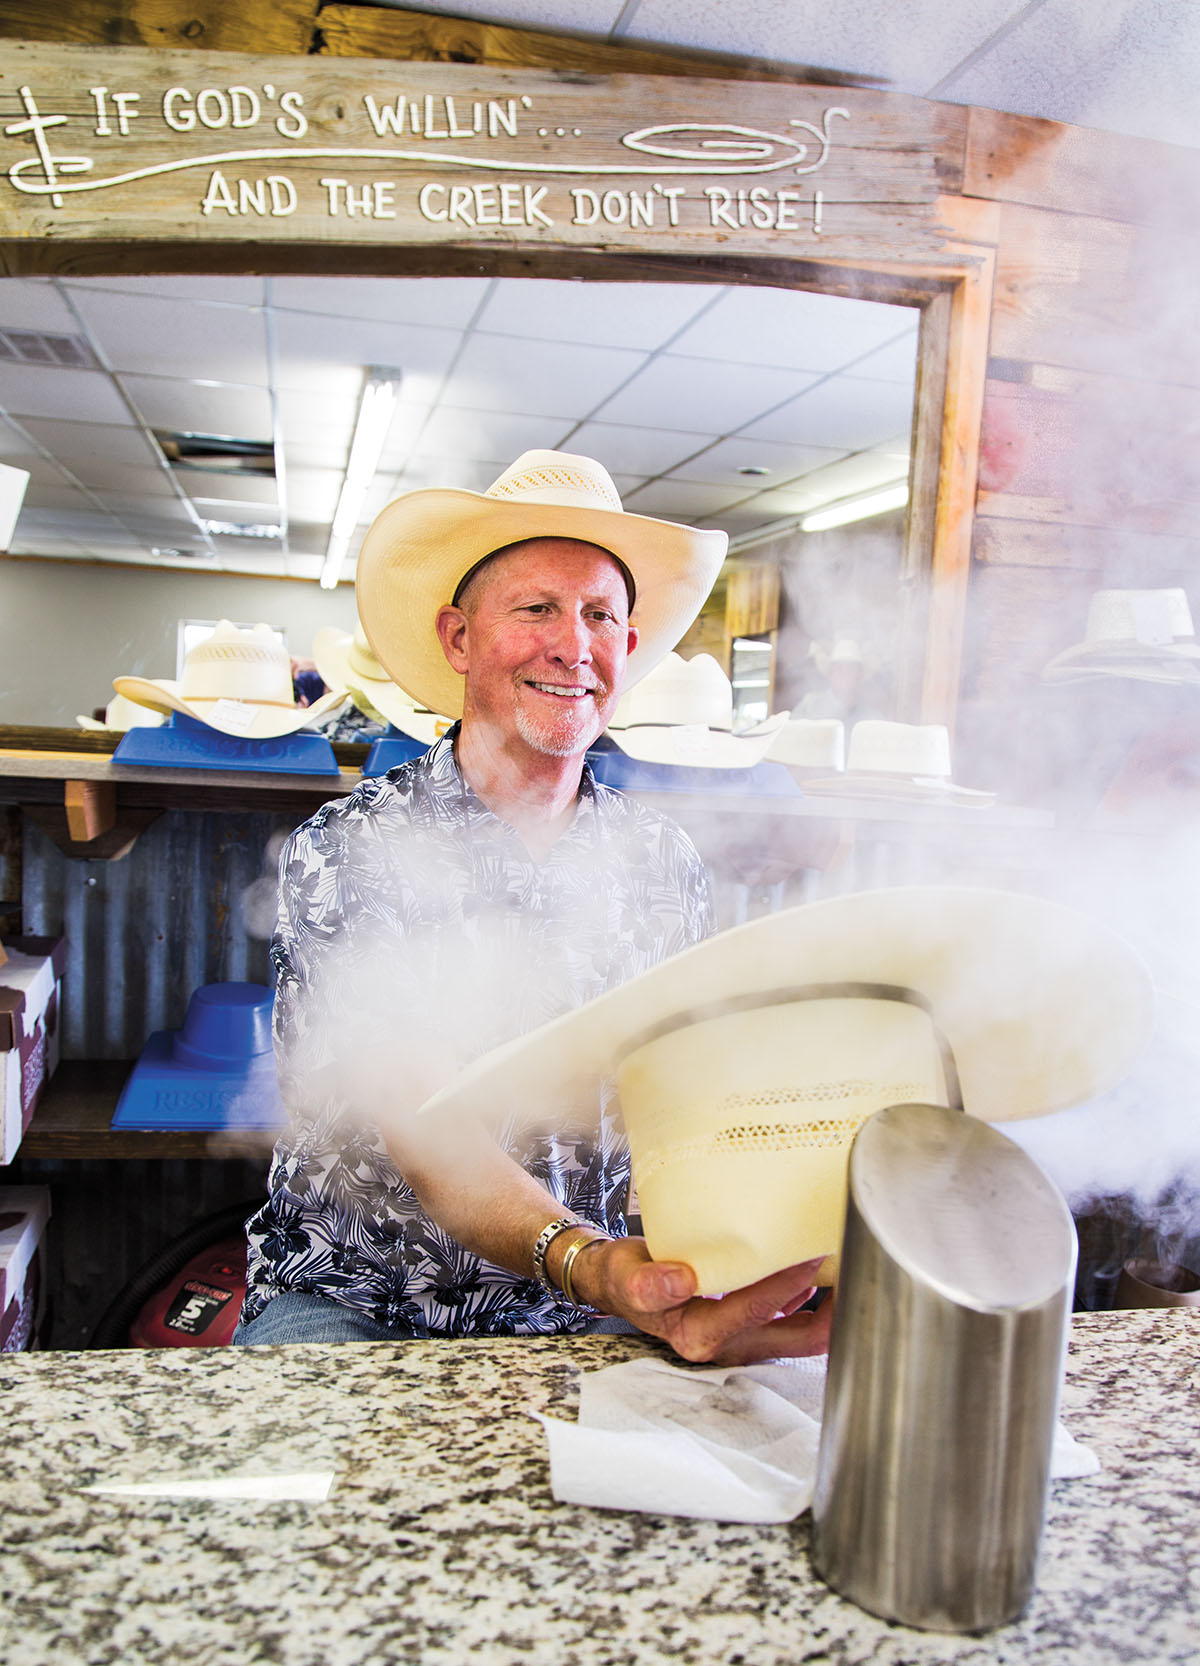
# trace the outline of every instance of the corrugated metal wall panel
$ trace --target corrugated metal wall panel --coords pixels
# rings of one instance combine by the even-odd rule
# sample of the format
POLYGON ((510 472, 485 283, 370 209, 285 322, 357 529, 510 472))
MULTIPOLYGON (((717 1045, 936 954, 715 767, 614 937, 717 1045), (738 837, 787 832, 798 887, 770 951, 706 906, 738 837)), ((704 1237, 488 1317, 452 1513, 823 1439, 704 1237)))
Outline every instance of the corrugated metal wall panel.
POLYGON ((25 819, 22 896, 25 931, 66 936, 69 956, 63 982, 63 1054, 71 1058, 135 1058, 150 1031, 180 1026, 191 990, 206 982, 236 980, 270 982, 267 941, 249 931, 241 900, 248 887, 273 869, 266 856, 270 835, 291 825, 271 815, 170 811, 146 830, 126 857, 112 863, 66 858, 29 817, 25 819))

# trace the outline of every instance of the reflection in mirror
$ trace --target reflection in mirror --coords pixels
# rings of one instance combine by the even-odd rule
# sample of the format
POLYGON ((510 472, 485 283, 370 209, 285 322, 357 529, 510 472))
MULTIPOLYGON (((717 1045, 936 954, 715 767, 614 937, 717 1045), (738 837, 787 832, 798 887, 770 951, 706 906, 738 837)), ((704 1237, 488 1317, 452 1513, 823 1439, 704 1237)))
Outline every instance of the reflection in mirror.
POLYGON ((321 625, 352 629, 354 556, 366 525, 393 496, 428 485, 483 490, 521 450, 543 446, 592 454, 609 468, 628 510, 727 530, 731 560, 681 652, 711 652, 739 682, 739 724, 760 715, 764 692, 749 663, 767 661, 770 710, 829 706, 895 716, 904 509, 878 509, 881 488, 902 503, 909 469, 918 321, 916 309, 793 290, 705 284, 628 284, 512 278, 116 277, 0 280, 0 460, 32 476, 0 578, 0 725, 66 725, 111 699, 113 675, 175 676, 178 619, 266 620, 286 631, 292 653, 304 655, 321 625), (366 383, 380 367, 399 373, 399 393, 373 478, 360 503, 335 590, 319 588, 366 383), (811 517, 833 504, 843 524, 818 530, 811 517))

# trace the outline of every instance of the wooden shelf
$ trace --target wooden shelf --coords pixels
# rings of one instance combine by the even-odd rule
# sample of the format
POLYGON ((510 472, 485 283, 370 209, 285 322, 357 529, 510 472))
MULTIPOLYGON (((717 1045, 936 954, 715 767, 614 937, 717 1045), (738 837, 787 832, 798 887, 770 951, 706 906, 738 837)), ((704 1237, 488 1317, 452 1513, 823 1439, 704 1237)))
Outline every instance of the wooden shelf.
POLYGON ((63 1061, 44 1090, 30 1126, 21 1143, 16 1157, 52 1159, 106 1158, 130 1159, 267 1157, 273 1143, 273 1135, 266 1131, 216 1132, 185 1130, 145 1131, 112 1129, 110 1125, 123 1084, 131 1067, 127 1061, 70 1061, 63 1061))

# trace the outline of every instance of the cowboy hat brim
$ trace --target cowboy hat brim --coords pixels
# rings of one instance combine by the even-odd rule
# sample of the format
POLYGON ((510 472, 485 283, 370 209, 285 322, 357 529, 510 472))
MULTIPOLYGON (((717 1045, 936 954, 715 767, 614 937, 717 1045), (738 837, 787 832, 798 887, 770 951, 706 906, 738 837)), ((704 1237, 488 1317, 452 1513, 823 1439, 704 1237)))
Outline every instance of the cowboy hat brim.
POLYGON ((114 690, 139 704, 164 713, 178 712, 221 732, 245 739, 268 739, 296 733, 345 701, 345 691, 330 692, 307 707, 266 706, 226 697, 183 700, 178 684, 169 679, 150 679, 129 675, 114 678, 114 690), (245 722, 233 723, 222 720, 221 706, 239 707, 249 715, 245 722))
POLYGON ((431 746, 449 726, 447 720, 435 713, 417 710, 403 690, 386 677, 368 677, 349 661, 355 637, 334 627, 323 627, 314 634, 312 652, 318 672, 329 688, 347 693, 366 716, 388 722, 405 734, 431 746))
POLYGON ((1133 680, 1175 686, 1195 686, 1200 684, 1200 665, 1190 657, 1178 659, 1128 659, 1122 658, 1069 663, 1059 661, 1051 662, 1042 673, 1042 682, 1053 685, 1074 684, 1106 679, 1133 680))
POLYGON ((968 788, 935 778, 911 777, 872 771, 847 771, 838 775, 813 777, 804 781, 804 791, 820 796, 893 800, 900 802, 985 807, 995 803, 995 792, 968 788))
POLYGON ((389 676, 422 707, 454 718, 462 715, 463 679, 446 661, 435 629, 438 610, 449 602, 463 576, 485 556, 513 542, 536 537, 569 538, 594 543, 616 555, 632 573, 637 593, 632 618, 640 633, 637 647, 629 659, 623 685, 626 689, 652 669, 677 643, 695 618, 716 579, 727 548, 727 534, 610 509, 507 500, 464 490, 433 488, 410 493, 387 506, 368 529, 359 554, 356 581, 360 617, 370 645, 389 676))
POLYGON ((789 716, 786 712, 774 716, 750 730, 739 733, 704 726, 640 724, 622 728, 609 727, 608 735, 626 755, 640 762, 712 769, 753 768, 767 755, 774 737, 789 716))
POLYGON ((1177 661, 1200 661, 1200 646, 1194 640, 1180 639, 1172 642, 1155 644, 1132 640, 1108 640, 1078 643, 1062 651, 1051 660, 1047 668, 1058 666, 1071 666, 1095 662, 1106 663, 1128 660, 1152 663, 1160 660, 1168 664, 1177 661))
POLYGON ((967 888, 910 887, 853 894, 770 914, 701 942, 584 1006, 483 1056, 425 1104, 422 1115, 564 1103, 571 1091, 614 1073, 621 1061, 645 1042, 691 1023, 754 1005, 784 1007, 802 991, 846 985, 879 985, 914 991, 925 1000, 954 1057, 965 1109, 981 1119, 1000 1122, 1037 1116, 1082 1102, 1115 1084, 1129 1070, 1151 1032, 1153 1017, 1152 984, 1143 962, 1121 938, 1082 914, 1024 894, 967 888))

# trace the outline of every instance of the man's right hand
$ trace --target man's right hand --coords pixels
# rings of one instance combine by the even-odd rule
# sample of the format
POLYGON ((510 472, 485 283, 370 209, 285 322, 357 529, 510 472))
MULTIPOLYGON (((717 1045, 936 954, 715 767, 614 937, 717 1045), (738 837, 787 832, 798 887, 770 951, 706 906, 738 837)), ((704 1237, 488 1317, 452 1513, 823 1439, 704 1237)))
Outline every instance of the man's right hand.
POLYGON ((663 1339, 685 1360, 723 1365, 744 1364, 771 1358, 807 1356, 827 1352, 833 1304, 829 1298, 815 1311, 798 1311, 815 1291, 814 1279, 823 1257, 784 1269, 739 1290, 714 1298, 697 1296, 695 1275, 685 1263, 653 1261, 643 1238, 629 1238, 599 1244, 577 1257, 572 1284, 581 1301, 629 1321, 643 1332, 663 1339))

